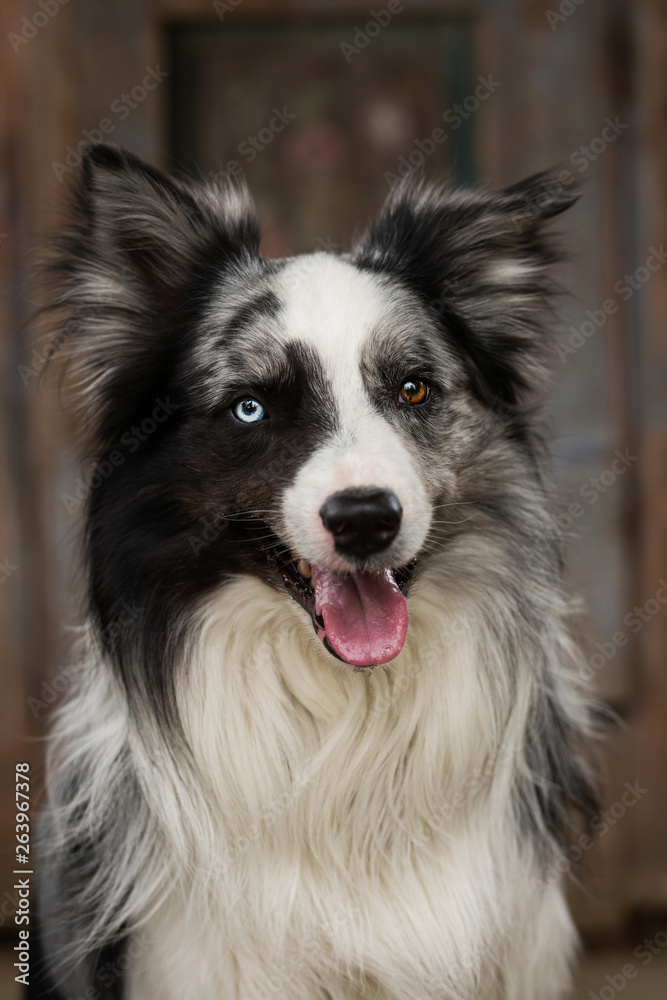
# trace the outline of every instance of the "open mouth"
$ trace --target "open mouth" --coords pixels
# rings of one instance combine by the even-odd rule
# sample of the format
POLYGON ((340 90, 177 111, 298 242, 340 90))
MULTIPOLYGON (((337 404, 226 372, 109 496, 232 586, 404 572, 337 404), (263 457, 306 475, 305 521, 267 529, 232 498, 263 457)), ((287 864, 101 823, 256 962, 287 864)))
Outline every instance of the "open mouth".
POLYGON ((289 594, 310 614, 316 634, 332 655, 358 669, 388 662, 400 653, 406 637, 408 621, 406 598, 418 559, 396 569, 386 569, 370 572, 354 572, 344 575, 297 560, 277 547, 267 553, 269 563, 279 574, 289 594))

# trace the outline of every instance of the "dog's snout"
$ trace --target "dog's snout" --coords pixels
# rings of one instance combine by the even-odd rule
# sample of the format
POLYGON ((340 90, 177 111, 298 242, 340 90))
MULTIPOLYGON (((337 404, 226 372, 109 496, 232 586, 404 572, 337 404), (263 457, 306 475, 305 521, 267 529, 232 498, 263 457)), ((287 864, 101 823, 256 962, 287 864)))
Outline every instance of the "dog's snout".
POLYGON ((380 489, 348 489, 335 494, 328 498, 321 508, 320 513, 324 526, 333 535, 336 551, 343 556, 365 558, 386 549, 397 536, 401 523, 402 509, 397 497, 391 492, 380 489))

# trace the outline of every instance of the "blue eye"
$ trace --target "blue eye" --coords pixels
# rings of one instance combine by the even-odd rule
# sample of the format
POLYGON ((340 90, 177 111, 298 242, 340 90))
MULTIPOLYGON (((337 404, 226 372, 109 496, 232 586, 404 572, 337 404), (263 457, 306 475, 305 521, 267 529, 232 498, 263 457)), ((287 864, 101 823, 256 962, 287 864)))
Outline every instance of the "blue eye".
POLYGON ((245 423, 249 423, 261 421, 264 417, 265 413, 264 408, 257 400, 251 399, 247 399, 239 402, 233 407, 233 411, 238 420, 245 423))

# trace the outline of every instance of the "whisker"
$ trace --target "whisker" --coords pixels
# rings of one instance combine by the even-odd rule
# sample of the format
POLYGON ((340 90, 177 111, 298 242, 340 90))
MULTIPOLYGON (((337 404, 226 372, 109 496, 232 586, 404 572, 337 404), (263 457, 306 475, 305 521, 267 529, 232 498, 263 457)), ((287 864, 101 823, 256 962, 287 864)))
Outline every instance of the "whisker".
POLYGON ((435 505, 431 510, 436 510, 440 509, 444 507, 460 505, 466 505, 475 504, 480 501, 474 500, 468 501, 453 501, 446 503, 435 505))
MULTIPOLYGON (((231 539, 225 539, 225 545, 238 544, 248 544, 248 539, 241 538, 231 539)), ((275 535, 271 534, 270 535, 266 535, 255 538, 251 538, 250 541, 254 543, 258 543, 264 541, 268 539, 275 539, 275 535)))
POLYGON ((433 522, 436 524, 462 524, 476 516, 478 512, 473 512, 469 517, 458 520, 449 520, 437 519, 433 522))

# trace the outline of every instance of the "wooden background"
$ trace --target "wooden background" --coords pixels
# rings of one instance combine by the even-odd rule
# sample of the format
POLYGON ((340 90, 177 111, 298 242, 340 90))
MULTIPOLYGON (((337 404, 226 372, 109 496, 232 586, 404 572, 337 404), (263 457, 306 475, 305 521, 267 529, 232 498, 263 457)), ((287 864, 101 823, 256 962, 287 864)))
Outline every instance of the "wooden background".
MULTIPOLYGON (((57 697, 53 682, 67 663, 68 630, 77 620, 70 594, 75 574, 76 517, 61 499, 74 491, 78 473, 68 427, 60 415, 56 387, 36 377, 49 342, 35 342, 26 324, 36 303, 28 281, 37 236, 54 225, 65 189, 52 165, 105 117, 113 121, 112 140, 165 167, 183 158, 175 139, 175 112, 183 95, 174 91, 174 38, 187 28, 259 30, 324 25, 342 42, 369 20, 369 6, 356 0, 241 0, 221 20, 210 2, 182 0, 69 0, 24 44, 10 41, 41 8, 27 0, 4 0, 0 12, 0 538, 1 722, 0 929, 11 932, 12 790, 14 762, 29 758, 38 773, 47 703, 57 697), (109 109, 157 64, 171 75, 122 120, 109 109)), ((608 805, 617 801, 626 782, 639 782, 648 791, 591 852, 586 892, 572 889, 577 918, 590 944, 641 941, 643 929, 667 923, 667 612, 661 607, 634 635, 622 619, 655 595, 667 572, 667 266, 656 272, 557 372, 560 381, 552 418, 557 432, 554 453, 567 502, 579 499, 582 485, 611 467, 616 449, 636 457, 629 470, 574 522, 573 573, 590 597, 591 612, 582 630, 590 653, 621 629, 630 637, 596 674, 596 683, 624 720, 605 751, 608 805)), ((411 0, 394 26, 464 24, 473 41, 470 57, 474 76, 492 74, 502 86, 475 112, 473 157, 475 177, 497 186, 564 160, 599 136, 607 117, 629 125, 585 170, 576 169, 588 192, 567 219, 567 237, 576 254, 566 279, 575 291, 567 305, 562 339, 613 294, 614 283, 636 269, 667 235, 667 0, 586 0, 579 4, 543 0, 411 0), (574 10, 552 26, 546 14, 574 10)), ((191 135, 200 135, 215 110, 224 131, 225 96, 217 93, 207 107, 193 107, 191 135)), ((267 92, 269 107, 257 109, 258 122, 267 120, 280 92, 277 80, 275 96, 267 92)), ((205 155, 225 156, 225 139, 205 155)), ((341 168, 340 182, 350 184, 350 166, 341 168)), ((397 162, 393 152, 384 170, 397 162)))

